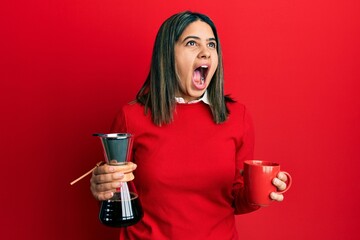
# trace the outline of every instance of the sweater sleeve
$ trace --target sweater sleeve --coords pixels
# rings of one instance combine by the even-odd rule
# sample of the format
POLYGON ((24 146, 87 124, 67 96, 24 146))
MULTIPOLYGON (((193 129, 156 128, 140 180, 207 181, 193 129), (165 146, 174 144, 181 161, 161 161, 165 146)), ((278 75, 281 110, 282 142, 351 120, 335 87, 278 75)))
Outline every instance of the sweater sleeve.
POLYGON ((114 119, 110 129, 110 132, 115 133, 126 133, 127 131, 127 126, 125 114, 124 109, 123 107, 117 114, 114 119))
POLYGON ((243 168, 243 161, 253 159, 254 155, 254 132, 252 120, 245 107, 244 112, 242 118, 243 134, 236 151, 236 168, 235 179, 233 187, 234 205, 235 210, 235 214, 242 214, 254 211, 260 208, 259 206, 249 204, 246 197, 244 189, 244 181, 241 172, 243 168))

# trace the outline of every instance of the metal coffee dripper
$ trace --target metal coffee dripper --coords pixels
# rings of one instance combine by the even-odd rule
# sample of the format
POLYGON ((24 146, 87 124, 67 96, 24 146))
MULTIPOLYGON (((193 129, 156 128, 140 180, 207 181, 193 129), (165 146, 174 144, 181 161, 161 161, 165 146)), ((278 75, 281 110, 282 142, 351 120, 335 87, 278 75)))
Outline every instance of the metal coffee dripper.
MULTIPOLYGON (((132 181, 125 182, 125 180, 116 191, 111 199, 104 201, 102 201, 99 216, 101 223, 107 226, 116 227, 126 227, 135 224, 143 217, 143 213, 140 201, 134 185, 132 181)), ((131 159, 133 139, 133 135, 126 133, 111 133, 107 134, 93 134, 100 138, 103 148, 105 160, 107 164, 115 166, 126 165, 131 159)))

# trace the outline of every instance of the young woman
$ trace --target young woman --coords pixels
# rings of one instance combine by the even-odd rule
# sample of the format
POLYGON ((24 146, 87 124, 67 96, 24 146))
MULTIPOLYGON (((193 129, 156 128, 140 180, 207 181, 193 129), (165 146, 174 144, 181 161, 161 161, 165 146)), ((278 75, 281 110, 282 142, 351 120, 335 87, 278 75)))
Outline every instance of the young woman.
MULTIPOLYGON (((244 193, 243 180, 240 172, 246 159, 253 159, 254 138, 252 124, 246 108, 241 104, 224 95, 223 85, 223 69, 220 43, 214 23, 206 15, 190 12, 182 12, 171 17, 163 23, 157 35, 153 52, 151 68, 148 76, 135 101, 123 107, 114 122, 111 132, 126 132, 134 135, 133 154, 133 164, 121 167, 103 165, 94 170, 91 180, 91 190, 96 200, 110 199, 126 173, 136 170, 134 182, 142 203, 144 217, 140 222, 130 227, 120 229, 121 233, 120 239, 188 239, 225 239, 238 239, 235 223, 235 214, 241 214, 253 211, 260 207, 248 204, 244 193)), ((274 185, 281 190, 285 188, 286 176, 280 173, 274 180, 274 185)), ((283 194, 272 193, 271 198, 277 201, 283 201, 283 194)))

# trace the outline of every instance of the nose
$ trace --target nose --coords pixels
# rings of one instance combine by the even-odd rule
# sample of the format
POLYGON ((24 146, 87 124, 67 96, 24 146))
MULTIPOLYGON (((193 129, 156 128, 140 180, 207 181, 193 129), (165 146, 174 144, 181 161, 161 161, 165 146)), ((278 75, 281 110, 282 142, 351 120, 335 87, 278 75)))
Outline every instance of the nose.
POLYGON ((203 48, 202 46, 198 55, 199 58, 210 58, 211 54, 208 48, 206 47, 208 46, 203 46, 203 48))

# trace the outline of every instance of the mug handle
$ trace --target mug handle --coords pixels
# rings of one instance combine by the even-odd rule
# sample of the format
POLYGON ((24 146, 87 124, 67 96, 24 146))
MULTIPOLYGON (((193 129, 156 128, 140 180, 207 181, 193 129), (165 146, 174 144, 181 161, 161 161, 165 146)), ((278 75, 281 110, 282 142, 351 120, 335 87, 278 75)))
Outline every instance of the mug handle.
POLYGON ((287 183, 287 185, 285 189, 281 191, 277 191, 277 193, 284 193, 289 190, 292 184, 292 179, 291 175, 287 172, 283 171, 280 172, 282 172, 286 175, 288 179, 286 183, 287 183))

